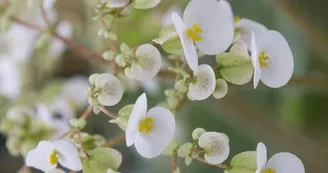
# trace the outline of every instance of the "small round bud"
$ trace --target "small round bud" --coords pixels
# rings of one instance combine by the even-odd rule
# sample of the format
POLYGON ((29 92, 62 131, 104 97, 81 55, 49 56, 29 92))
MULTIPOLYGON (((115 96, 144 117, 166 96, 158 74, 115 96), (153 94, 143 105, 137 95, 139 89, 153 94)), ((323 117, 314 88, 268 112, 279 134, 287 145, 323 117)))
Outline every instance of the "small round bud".
POLYGON ((121 67, 125 67, 127 64, 125 60, 125 58, 122 54, 118 54, 115 58, 115 62, 121 67))
POLYGON ((93 85, 94 85, 96 80, 99 75, 99 74, 96 73, 89 76, 89 83, 93 85))
POLYGON ((99 29, 97 33, 99 37, 100 36, 104 36, 106 32, 106 29, 104 28, 100 28, 102 29, 99 29))
POLYGON ((216 80, 216 88, 214 92, 213 93, 214 98, 219 99, 223 98, 228 92, 228 86, 227 82, 223 79, 220 78, 216 80))
POLYGON ((181 146, 180 147, 178 150, 178 156, 184 158, 188 156, 189 155, 190 155, 192 147, 192 143, 188 142, 189 143, 186 143, 181 146))
POLYGON ((179 80, 177 83, 176 81, 175 88, 176 89, 180 92, 187 92, 188 90, 188 88, 186 84, 185 80, 181 79, 183 80, 179 80))
POLYGON ((197 128, 195 129, 194 129, 192 133, 192 137, 194 140, 198 140, 201 135, 206 132, 203 128, 197 128))
POLYGON ((105 51, 102 55, 103 59, 108 60, 106 61, 110 61, 114 60, 115 56, 114 58, 114 52, 112 51, 105 51))
POLYGON ((115 33, 108 31, 106 33, 105 31, 104 37, 114 41, 118 40, 117 39, 117 35, 115 33))

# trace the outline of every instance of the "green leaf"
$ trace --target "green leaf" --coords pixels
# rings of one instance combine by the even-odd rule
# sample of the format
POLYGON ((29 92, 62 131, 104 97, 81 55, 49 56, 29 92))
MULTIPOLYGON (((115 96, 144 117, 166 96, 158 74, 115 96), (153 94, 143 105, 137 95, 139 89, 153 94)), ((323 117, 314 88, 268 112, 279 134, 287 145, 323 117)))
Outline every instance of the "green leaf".
POLYGON ((188 142, 189 143, 186 143, 181 146, 180 147, 178 150, 178 156, 184 158, 186 157, 191 153, 192 143, 188 142))
POLYGON ((253 73, 253 67, 251 61, 248 57, 241 56, 237 56, 229 53, 224 53, 217 55, 216 60, 219 66, 222 77, 227 81, 234 84, 239 85, 243 85, 247 83, 252 79, 253 73))
POLYGON ((228 169, 224 170, 225 173, 255 173, 256 171, 256 170, 248 168, 242 167, 235 167, 228 169))
POLYGON ((162 44, 162 47, 166 52, 177 55, 182 55, 180 56, 184 55, 183 49, 181 43, 180 39, 179 37, 175 37, 171 39, 162 44))
POLYGON ((168 26, 161 30, 161 31, 158 38, 152 40, 156 43, 161 45, 165 43, 165 42, 177 37, 178 37, 178 32, 177 34, 176 29, 174 25, 170 25, 168 26))
POLYGON ((129 104, 131 105, 127 105, 120 109, 118 113, 118 118, 110 120, 109 122, 112 123, 116 123, 121 129, 125 131, 126 128, 128 123, 129 118, 134 106, 134 104, 129 104))
POLYGON ((256 156, 256 152, 254 151, 247 151, 238 154, 233 157, 230 163, 230 166, 234 168, 235 167, 240 167, 252 169, 256 170, 257 169, 256 156))
POLYGON ((122 156, 117 150, 110 148, 97 148, 91 152, 90 157, 86 158, 83 162, 83 172, 86 173, 106 173, 109 168, 113 170, 117 170, 119 167, 122 161, 122 156))
POLYGON ((158 5, 161 1, 162 0, 133 0, 132 5, 134 8, 139 9, 147 9, 152 8, 158 5))

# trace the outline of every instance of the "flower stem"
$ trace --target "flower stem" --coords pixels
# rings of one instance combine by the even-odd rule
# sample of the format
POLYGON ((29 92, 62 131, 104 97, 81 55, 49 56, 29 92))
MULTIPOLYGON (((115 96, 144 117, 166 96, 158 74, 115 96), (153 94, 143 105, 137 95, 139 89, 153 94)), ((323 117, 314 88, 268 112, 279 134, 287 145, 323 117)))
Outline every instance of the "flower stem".
POLYGON ((102 146, 105 147, 111 147, 125 140, 125 134, 123 133, 121 134, 120 135, 106 141, 106 143, 102 146))
POLYGON ((219 164, 211 164, 209 163, 205 160, 203 158, 197 157, 198 158, 193 158, 199 161, 200 162, 213 166, 220 168, 225 169, 229 168, 229 165, 223 163, 219 164))
POLYGON ((177 164, 178 160, 177 158, 178 154, 177 156, 177 150, 175 150, 177 149, 173 150, 172 163, 172 173, 174 173, 175 172, 177 168, 177 164))
POLYGON ((114 119, 118 117, 115 115, 115 114, 104 107, 103 106, 99 106, 99 109, 106 115, 114 119))
POLYGON ((88 107, 81 116, 81 118, 86 118, 91 115, 93 108, 92 104, 91 106, 90 104, 88 107))

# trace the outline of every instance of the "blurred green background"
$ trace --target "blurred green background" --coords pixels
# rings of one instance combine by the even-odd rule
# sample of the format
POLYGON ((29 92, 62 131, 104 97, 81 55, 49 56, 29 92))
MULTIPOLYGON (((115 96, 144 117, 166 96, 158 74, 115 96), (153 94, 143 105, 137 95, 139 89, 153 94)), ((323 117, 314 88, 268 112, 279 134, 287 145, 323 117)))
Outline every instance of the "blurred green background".
MULTIPOLYGON (((294 153, 300 157, 305 165, 307 173, 326 173, 328 169, 328 69, 328 12, 327 8, 328 2, 323 0, 229 0, 236 15, 254 20, 264 24, 269 28, 280 31, 287 39, 294 54, 295 66, 294 77, 287 86, 279 89, 266 88, 262 83, 255 91, 250 83, 244 86, 237 86, 229 85, 229 94, 221 100, 211 98, 201 102, 187 102, 178 112, 177 122, 179 126, 176 138, 182 143, 191 140, 191 133, 194 128, 202 127, 209 131, 217 131, 226 133, 230 137, 231 157, 243 151, 255 150, 257 143, 261 141, 267 144, 269 156, 277 152, 285 151, 294 153)), ((184 8, 189 0, 164 0, 159 6, 151 10, 142 11, 134 10, 131 17, 121 20, 117 29, 119 36, 119 40, 129 43, 132 47, 148 41, 156 37, 161 28, 160 17, 169 8, 174 5, 184 8)), ((92 0, 59 0, 56 6, 61 18, 70 20, 75 24, 73 41, 84 45, 100 52, 106 49, 106 45, 103 40, 96 37, 97 30, 102 26, 91 19, 94 14, 93 7, 100 1, 92 0)), ((165 173, 170 172, 171 158, 164 156, 150 160, 141 157, 136 153, 134 148, 126 148, 124 143, 115 147, 123 153, 123 164, 119 171, 125 173, 165 173)), ((62 59, 61 63, 56 71, 56 77, 67 77, 77 74, 87 75, 100 69, 97 64, 88 62, 72 52, 67 50, 62 59)), ((94 116, 89 119, 88 130, 91 134, 100 133, 109 138, 119 135, 121 131, 114 125, 107 124, 108 118, 104 116, 94 116)), ((11 173, 17 171, 23 163, 21 159, 9 157, 4 145, 5 137, 2 137, 0 156, 0 173, 11 173)), ((188 167, 184 166, 183 160, 178 160, 182 173, 215 172, 219 173, 224 171, 195 161, 188 167)), ((117 112, 123 105, 133 103, 142 90, 135 93, 126 93, 120 104, 110 110, 117 112)), ((164 95, 161 91, 159 94, 149 95, 152 105, 164 100, 164 95)), ((205 61, 214 62, 212 57, 207 57, 205 61)), ((169 86, 163 83, 162 90, 169 86)))

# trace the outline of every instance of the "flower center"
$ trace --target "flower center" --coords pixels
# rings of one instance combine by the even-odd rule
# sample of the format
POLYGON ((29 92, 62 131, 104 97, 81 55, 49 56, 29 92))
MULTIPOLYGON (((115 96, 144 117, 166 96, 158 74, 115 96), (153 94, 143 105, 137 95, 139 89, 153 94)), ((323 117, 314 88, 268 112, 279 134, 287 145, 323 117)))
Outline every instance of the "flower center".
POLYGON ((267 67, 268 66, 267 61, 270 59, 269 56, 266 55, 265 51, 261 51, 258 57, 259 63, 261 68, 262 67, 267 67))
POLYGON ((153 120, 152 118, 146 118, 144 119, 139 122, 139 126, 138 130, 139 132, 143 132, 147 134, 152 130, 154 125, 153 120))
POLYGON ((190 30, 190 27, 187 31, 187 34, 189 38, 191 38, 194 42, 201 41, 202 41, 202 39, 200 35, 201 31, 202 33, 203 31, 199 26, 198 24, 194 24, 192 28, 190 30))
POLYGON ((58 160, 57 156, 57 152, 55 149, 54 152, 53 150, 48 158, 48 164, 49 162, 52 166, 53 165, 57 164, 58 160))
POLYGON ((276 171, 270 168, 267 168, 263 170, 262 169, 261 173, 276 173, 276 171))

